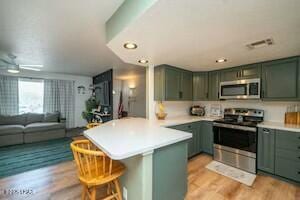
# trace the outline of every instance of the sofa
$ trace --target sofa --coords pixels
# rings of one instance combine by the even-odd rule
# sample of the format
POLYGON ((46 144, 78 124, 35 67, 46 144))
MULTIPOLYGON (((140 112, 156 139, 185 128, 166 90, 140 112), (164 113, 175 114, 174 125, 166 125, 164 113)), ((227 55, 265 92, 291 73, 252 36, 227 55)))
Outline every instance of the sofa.
POLYGON ((65 119, 61 118, 59 112, 54 113, 38 114, 34 113, 30 113, 11 116, 6 116, 0 115, 0 147, 11 145, 27 143, 31 143, 40 141, 44 141, 53 139, 62 138, 66 136, 66 132, 65 119))

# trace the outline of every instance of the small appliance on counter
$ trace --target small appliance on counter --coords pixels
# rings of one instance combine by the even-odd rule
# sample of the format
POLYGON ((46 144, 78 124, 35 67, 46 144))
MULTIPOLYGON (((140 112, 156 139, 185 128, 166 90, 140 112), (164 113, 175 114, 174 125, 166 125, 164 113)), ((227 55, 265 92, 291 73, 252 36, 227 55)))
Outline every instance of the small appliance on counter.
POLYGON ((195 105, 191 107, 190 110, 190 115, 195 116, 204 116, 205 114, 205 107, 203 106, 195 105))

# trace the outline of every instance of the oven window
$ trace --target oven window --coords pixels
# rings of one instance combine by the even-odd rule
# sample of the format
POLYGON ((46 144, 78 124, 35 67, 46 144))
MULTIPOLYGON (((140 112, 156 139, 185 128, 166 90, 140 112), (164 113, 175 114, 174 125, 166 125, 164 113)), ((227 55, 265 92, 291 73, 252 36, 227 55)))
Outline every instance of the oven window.
POLYGON ((256 153, 256 139, 257 135, 256 132, 248 132, 250 131, 232 129, 228 128, 214 127, 214 143, 217 144, 225 146, 242 150, 251 152, 256 153))
POLYGON ((221 96, 234 96, 243 95, 247 95, 247 84, 240 84, 236 85, 223 85, 221 88, 221 96))

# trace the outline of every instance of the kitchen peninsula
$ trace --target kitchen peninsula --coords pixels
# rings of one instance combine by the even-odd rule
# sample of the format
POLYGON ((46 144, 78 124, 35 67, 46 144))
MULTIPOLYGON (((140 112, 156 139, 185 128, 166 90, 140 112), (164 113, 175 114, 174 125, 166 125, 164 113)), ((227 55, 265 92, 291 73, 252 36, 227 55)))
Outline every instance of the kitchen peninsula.
POLYGON ((125 199, 136 200, 148 200, 165 199, 180 200, 184 199, 187 189, 187 156, 188 147, 187 145, 188 139, 192 138, 193 134, 177 130, 166 128, 154 121, 140 118, 125 118, 127 119, 114 120, 92 129, 85 131, 83 134, 110 157, 115 160, 119 160, 125 164, 127 168, 125 175, 121 179, 122 188, 127 190, 127 195, 123 190, 123 195, 128 197, 125 199))

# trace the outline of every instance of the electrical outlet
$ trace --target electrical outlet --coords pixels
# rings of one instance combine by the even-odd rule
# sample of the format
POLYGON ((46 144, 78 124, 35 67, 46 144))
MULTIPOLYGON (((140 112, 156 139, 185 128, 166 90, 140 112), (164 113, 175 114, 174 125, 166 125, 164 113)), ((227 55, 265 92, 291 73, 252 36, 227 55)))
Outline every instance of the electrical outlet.
POLYGON ((127 191, 126 187, 123 187, 123 198, 124 200, 128 200, 127 197, 127 191))

